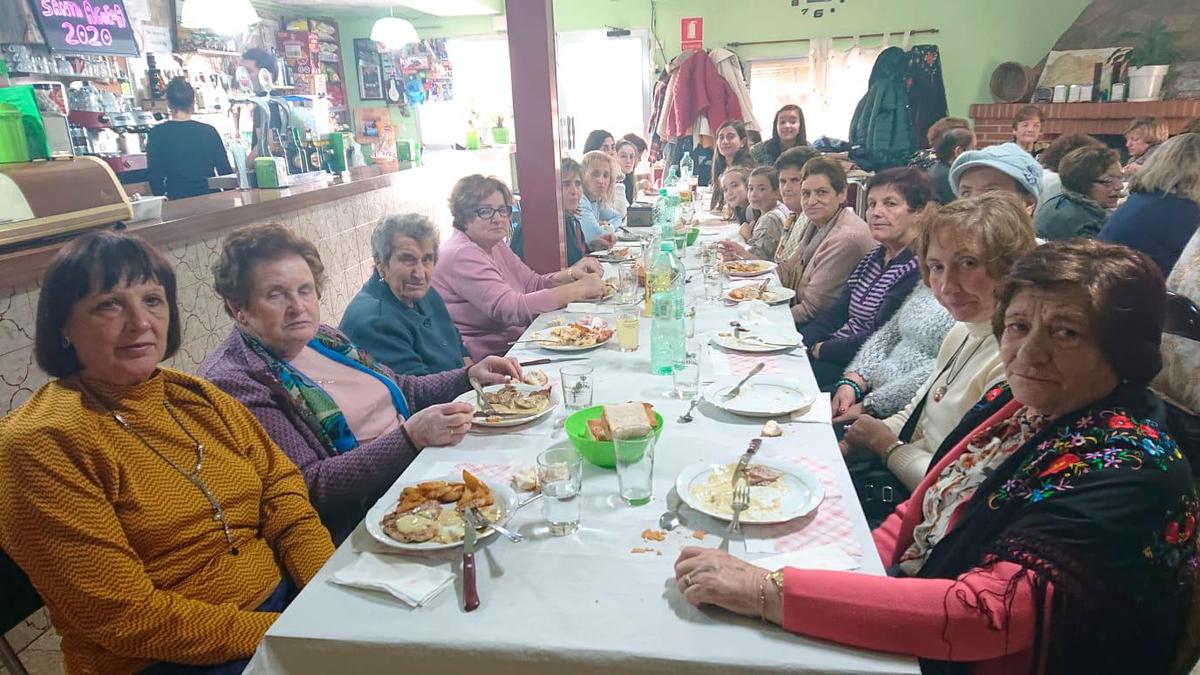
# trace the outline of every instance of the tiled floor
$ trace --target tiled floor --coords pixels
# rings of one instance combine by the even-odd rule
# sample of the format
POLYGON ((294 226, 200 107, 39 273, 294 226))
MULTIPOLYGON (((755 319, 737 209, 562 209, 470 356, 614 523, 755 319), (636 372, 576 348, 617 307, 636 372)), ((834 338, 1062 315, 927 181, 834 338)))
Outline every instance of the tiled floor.
MULTIPOLYGON (((31 675, 64 675, 64 670, 59 646, 60 638, 51 626, 44 610, 40 610, 7 633, 6 637, 12 648, 18 652, 19 659, 31 675)), ((0 666, 0 675, 8 675, 8 671, 0 666)))

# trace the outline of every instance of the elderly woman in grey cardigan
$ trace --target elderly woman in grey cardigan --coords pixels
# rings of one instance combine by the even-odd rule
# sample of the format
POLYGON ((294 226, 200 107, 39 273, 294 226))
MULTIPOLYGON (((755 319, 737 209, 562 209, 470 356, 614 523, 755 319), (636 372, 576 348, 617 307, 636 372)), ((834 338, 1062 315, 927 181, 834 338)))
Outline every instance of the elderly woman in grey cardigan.
POLYGON ((424 448, 457 444, 471 428, 474 405, 450 400, 469 389, 469 377, 488 385, 523 376, 516 361, 493 356, 471 366, 423 376, 398 375, 352 343, 344 334, 320 322, 319 292, 324 271, 316 246, 280 225, 246 227, 227 238, 214 269, 215 287, 236 322, 227 337, 204 361, 198 373, 243 403, 265 428, 271 438, 300 469, 317 512, 337 543, 347 536, 376 501, 424 448))
POLYGON ((856 392, 851 384, 843 384, 836 389, 833 400, 834 423, 851 422, 863 413, 884 419, 903 409, 931 373, 940 347, 946 335, 956 322, 925 284, 918 284, 893 316, 866 341, 847 367, 844 377, 859 385, 864 397, 856 403, 856 392))

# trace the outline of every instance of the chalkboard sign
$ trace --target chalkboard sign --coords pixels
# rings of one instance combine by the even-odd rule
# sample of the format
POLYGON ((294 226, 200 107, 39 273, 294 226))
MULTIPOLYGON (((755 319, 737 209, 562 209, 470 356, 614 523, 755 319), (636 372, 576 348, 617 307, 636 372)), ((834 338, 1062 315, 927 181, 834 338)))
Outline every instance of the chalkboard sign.
POLYGON ((139 56, 139 51, 131 24, 121 0, 31 0, 35 17, 47 45, 50 51, 72 54, 94 54, 128 56, 139 56))

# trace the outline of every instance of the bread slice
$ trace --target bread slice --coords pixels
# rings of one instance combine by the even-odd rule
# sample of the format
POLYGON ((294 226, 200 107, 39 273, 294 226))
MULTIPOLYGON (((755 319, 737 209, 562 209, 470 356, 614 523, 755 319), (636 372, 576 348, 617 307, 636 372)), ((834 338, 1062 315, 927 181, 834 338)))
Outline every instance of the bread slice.
POLYGON ((603 418, 613 438, 635 438, 647 435, 652 432, 652 415, 642 402, 629 402, 620 404, 604 404, 603 409, 603 418))
POLYGON ((611 441, 611 433, 608 426, 603 418, 595 418, 587 421, 587 426, 590 434, 594 440, 601 441, 611 441))

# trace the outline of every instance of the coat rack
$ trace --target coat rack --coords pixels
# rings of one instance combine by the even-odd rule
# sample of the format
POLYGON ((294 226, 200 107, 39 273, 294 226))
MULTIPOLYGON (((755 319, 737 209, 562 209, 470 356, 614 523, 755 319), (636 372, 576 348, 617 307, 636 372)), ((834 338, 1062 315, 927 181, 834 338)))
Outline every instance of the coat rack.
MULTIPOLYGON (((908 31, 890 31, 886 33, 882 32, 851 35, 834 36, 829 39, 834 40, 843 40, 861 38, 884 37, 890 35, 903 35, 907 32, 909 35, 926 34, 936 34, 940 32, 938 28, 927 28, 908 31)), ((784 44, 808 42, 813 38, 798 38, 794 39, 759 41, 733 42, 726 43, 726 47, 737 47, 753 45, 761 45, 784 44)))

